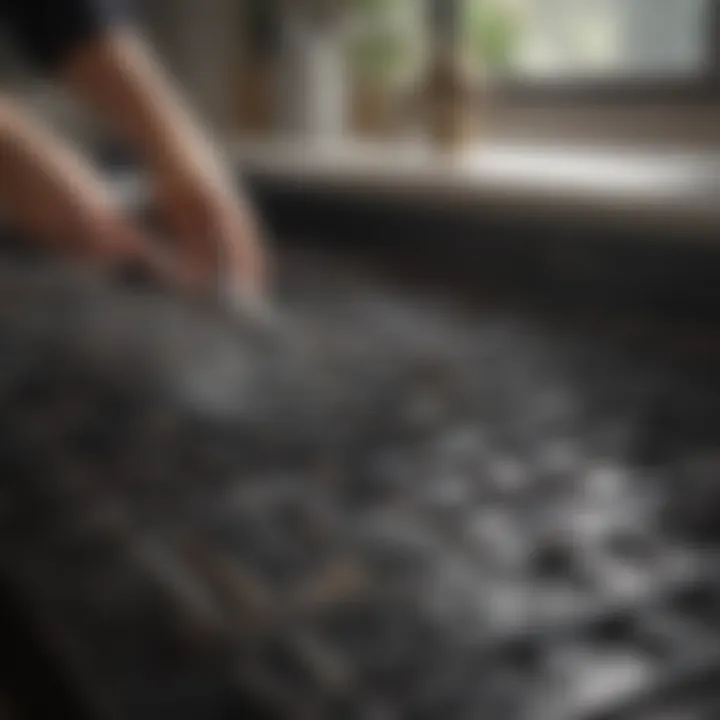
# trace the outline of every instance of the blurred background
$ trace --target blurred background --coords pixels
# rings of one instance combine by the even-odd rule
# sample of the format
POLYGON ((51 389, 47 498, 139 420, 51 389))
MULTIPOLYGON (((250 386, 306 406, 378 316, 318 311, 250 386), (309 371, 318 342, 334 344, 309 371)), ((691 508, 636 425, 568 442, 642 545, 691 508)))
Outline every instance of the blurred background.
MULTIPOLYGON (((306 136, 383 138, 416 135, 436 125, 428 115, 446 114, 444 134, 463 135, 466 143, 506 137, 631 141, 696 145, 718 140, 719 24, 716 0, 382 0, 180 0, 136 2, 136 14, 167 63, 207 117, 226 132, 245 137, 306 136)), ((3 41, 2 82, 25 89, 51 106, 60 100, 33 82, 3 41)))
MULTIPOLYGON (((429 115, 438 114, 437 105, 450 105, 447 132, 460 135, 465 113, 467 141, 513 136, 566 138, 570 135, 614 139, 698 142, 698 124, 712 124, 706 112, 715 105, 717 7, 713 0, 690 0, 682 3, 660 0, 447 0, 435 3, 418 0, 357 0, 353 2, 247 2, 239 4, 241 33, 234 86, 237 99, 235 113, 238 130, 263 133, 292 132, 382 136, 410 134, 422 124, 421 105, 429 115), (685 112, 685 122, 678 120, 677 109, 685 112), (305 102, 307 116, 297 107, 305 102)), ((715 140, 715 135, 705 130, 705 140, 715 140)))
MULTIPOLYGON (((147 34, 206 119, 222 134, 248 177, 275 183, 302 183, 305 191, 350 191, 374 201, 398 196, 417 205, 418 192, 443 208, 479 212, 523 214, 541 207, 546 214, 571 216, 575 226, 601 220, 650 222, 658 233, 674 225, 683 235, 716 232, 717 163, 714 153, 720 139, 720 4, 715 0, 325 0, 180 0, 172 3, 150 0, 136 5, 147 34)), ((91 136, 85 124, 81 136, 91 136)))

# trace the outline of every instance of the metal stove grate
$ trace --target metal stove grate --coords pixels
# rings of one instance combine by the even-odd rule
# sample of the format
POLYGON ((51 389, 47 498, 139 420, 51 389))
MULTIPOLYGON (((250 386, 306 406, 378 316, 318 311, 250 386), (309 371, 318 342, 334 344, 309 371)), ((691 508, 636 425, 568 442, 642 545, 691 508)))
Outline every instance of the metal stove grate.
POLYGON ((258 717, 338 719, 639 720, 716 718, 720 700, 720 598, 712 536, 707 533, 715 453, 704 439, 720 417, 720 385, 600 341, 586 328, 571 334, 497 310, 470 314, 329 273, 324 283, 298 265, 286 301, 295 331, 263 345, 244 323, 51 268, 25 268, 0 266, 0 463, 0 561, 6 583, 18 593, 73 670, 71 682, 91 695, 99 717, 155 719, 258 717), (639 462, 636 450, 656 439, 664 443, 652 466, 639 462), (673 424, 657 431, 658 404, 671 397, 673 424))

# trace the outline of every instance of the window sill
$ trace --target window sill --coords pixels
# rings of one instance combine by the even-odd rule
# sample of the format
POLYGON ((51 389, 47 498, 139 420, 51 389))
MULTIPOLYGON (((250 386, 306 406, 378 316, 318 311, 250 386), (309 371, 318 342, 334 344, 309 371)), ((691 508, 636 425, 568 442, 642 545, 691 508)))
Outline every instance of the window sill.
POLYGON ((699 238, 714 236, 720 228, 720 154, 646 151, 616 147, 573 148, 556 144, 531 144, 490 142, 476 145, 457 157, 441 157, 417 142, 374 143, 349 141, 317 144, 286 141, 238 141, 232 144, 233 153, 247 177, 302 186, 303 190, 356 193, 379 201, 395 197, 482 213, 506 213, 570 219, 575 223, 627 224, 667 230, 673 227, 699 238))

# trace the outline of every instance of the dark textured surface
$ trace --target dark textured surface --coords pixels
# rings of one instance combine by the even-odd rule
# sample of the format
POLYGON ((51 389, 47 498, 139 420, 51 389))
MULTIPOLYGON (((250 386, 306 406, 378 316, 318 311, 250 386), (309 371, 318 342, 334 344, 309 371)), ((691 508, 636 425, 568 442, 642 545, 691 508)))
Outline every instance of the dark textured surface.
POLYGON ((301 256, 287 258, 282 293, 283 324, 263 337, 247 322, 53 268, 0 265, 0 465, 0 558, 5 579, 51 629, 77 680, 117 718, 231 718, 252 708, 283 718, 577 719, 615 717, 658 720, 653 698, 698 720, 715 717, 720 618, 713 565, 720 381, 699 362, 628 347, 582 322, 576 327, 499 309, 462 309, 426 296, 375 286, 337 266, 301 256))

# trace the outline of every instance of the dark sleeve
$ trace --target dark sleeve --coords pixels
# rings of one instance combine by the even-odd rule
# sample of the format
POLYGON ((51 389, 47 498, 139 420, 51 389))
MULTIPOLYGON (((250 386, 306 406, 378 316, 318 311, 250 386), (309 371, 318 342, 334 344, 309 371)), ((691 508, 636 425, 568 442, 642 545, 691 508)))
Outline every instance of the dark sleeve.
POLYGON ((121 0, 0 0, 0 18, 6 25, 22 51, 42 70, 52 72, 80 45, 101 34, 111 26, 126 19, 121 0))

